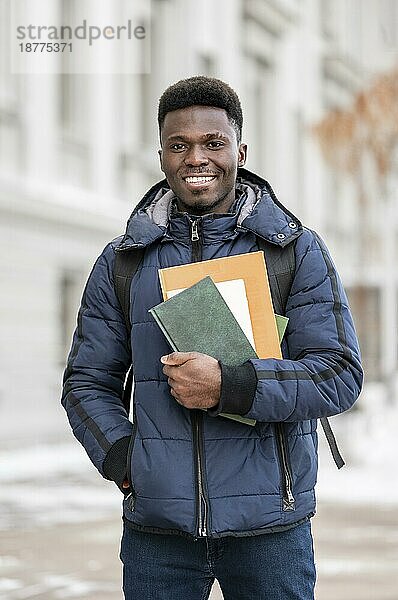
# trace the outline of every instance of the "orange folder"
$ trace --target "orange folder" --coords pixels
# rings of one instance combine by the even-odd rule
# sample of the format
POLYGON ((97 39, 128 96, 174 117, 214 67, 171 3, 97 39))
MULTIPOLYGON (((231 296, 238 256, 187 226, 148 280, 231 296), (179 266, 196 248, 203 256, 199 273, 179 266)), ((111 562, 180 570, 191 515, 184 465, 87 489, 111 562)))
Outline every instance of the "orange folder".
POLYGON ((256 352, 259 358, 282 358, 279 337, 274 312, 264 256, 262 251, 237 255, 160 269, 159 276, 164 300, 170 299, 173 291, 188 288, 207 276, 211 277, 216 284, 221 282, 237 280, 243 280, 247 299, 256 352))

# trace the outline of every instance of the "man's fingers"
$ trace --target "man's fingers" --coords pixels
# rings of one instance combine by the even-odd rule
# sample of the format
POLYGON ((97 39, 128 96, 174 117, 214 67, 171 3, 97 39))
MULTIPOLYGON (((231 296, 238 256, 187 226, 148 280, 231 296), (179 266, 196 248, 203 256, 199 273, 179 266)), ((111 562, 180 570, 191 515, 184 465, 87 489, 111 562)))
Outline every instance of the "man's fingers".
POLYGON ((169 366, 167 365, 163 367, 163 370, 164 376, 165 374, 168 379, 168 383, 171 385, 172 382, 175 382, 174 376, 178 373, 176 371, 177 367, 175 366, 169 366))
POLYGON ((190 360, 197 358, 198 353, 190 352, 174 352, 167 355, 162 356, 160 360, 161 360, 162 364, 168 365, 177 366, 181 365, 190 360))
POLYGON ((180 399, 179 393, 178 395, 177 392, 172 388, 171 387, 170 392, 171 394, 179 404, 181 404, 180 399))
POLYGON ((176 399, 180 397, 179 396, 181 392, 181 390, 177 391, 176 387, 177 388, 179 388, 178 383, 174 380, 172 378, 168 378, 168 383, 170 387, 170 392, 176 399))
POLYGON ((163 367, 163 373, 168 377, 169 377, 173 369, 171 366, 166 365, 166 366, 163 367))

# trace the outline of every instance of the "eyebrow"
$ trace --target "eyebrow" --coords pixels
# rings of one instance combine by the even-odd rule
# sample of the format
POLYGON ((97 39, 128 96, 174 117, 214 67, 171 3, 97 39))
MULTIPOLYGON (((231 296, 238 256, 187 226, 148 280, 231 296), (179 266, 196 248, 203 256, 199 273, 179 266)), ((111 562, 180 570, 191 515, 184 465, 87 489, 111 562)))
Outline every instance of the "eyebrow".
MULTIPOLYGON (((215 132, 209 132, 200 137, 205 141, 211 139, 216 139, 214 138, 221 139, 227 141, 230 139, 222 133, 218 131, 213 131, 215 132)), ((189 139, 181 135, 172 135, 167 138, 167 142, 180 140, 181 141, 186 141, 189 139)))

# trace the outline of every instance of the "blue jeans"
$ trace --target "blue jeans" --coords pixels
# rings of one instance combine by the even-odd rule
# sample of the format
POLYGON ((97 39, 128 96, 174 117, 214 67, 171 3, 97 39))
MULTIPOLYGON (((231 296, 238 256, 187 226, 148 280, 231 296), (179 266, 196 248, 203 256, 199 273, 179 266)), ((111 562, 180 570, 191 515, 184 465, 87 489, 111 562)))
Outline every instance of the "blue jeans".
POLYGON ((120 557, 123 563, 123 588, 126 600, 204 600, 208 598, 214 579, 218 580, 225 600, 313 600, 316 575, 310 521, 286 531, 242 538, 227 537, 219 539, 200 538, 196 541, 176 536, 137 532, 125 524, 122 540, 120 557))

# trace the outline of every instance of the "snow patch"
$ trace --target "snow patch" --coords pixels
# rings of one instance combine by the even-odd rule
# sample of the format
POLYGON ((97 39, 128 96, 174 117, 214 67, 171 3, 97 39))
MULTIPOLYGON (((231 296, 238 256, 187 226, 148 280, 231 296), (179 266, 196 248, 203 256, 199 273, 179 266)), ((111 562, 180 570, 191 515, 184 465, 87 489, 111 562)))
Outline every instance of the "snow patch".
POLYGON ((64 443, 59 445, 39 444, 32 447, 26 447, 10 450, 2 450, 0 453, 0 482, 32 480, 40 478, 59 476, 65 473, 72 474, 78 474, 90 471, 95 472, 95 469, 88 459, 83 449, 76 443, 64 443))
POLYGON ((20 580, 3 578, 1 579, 0 580, 0 592, 11 591, 18 589, 20 589, 23 584, 20 580))

